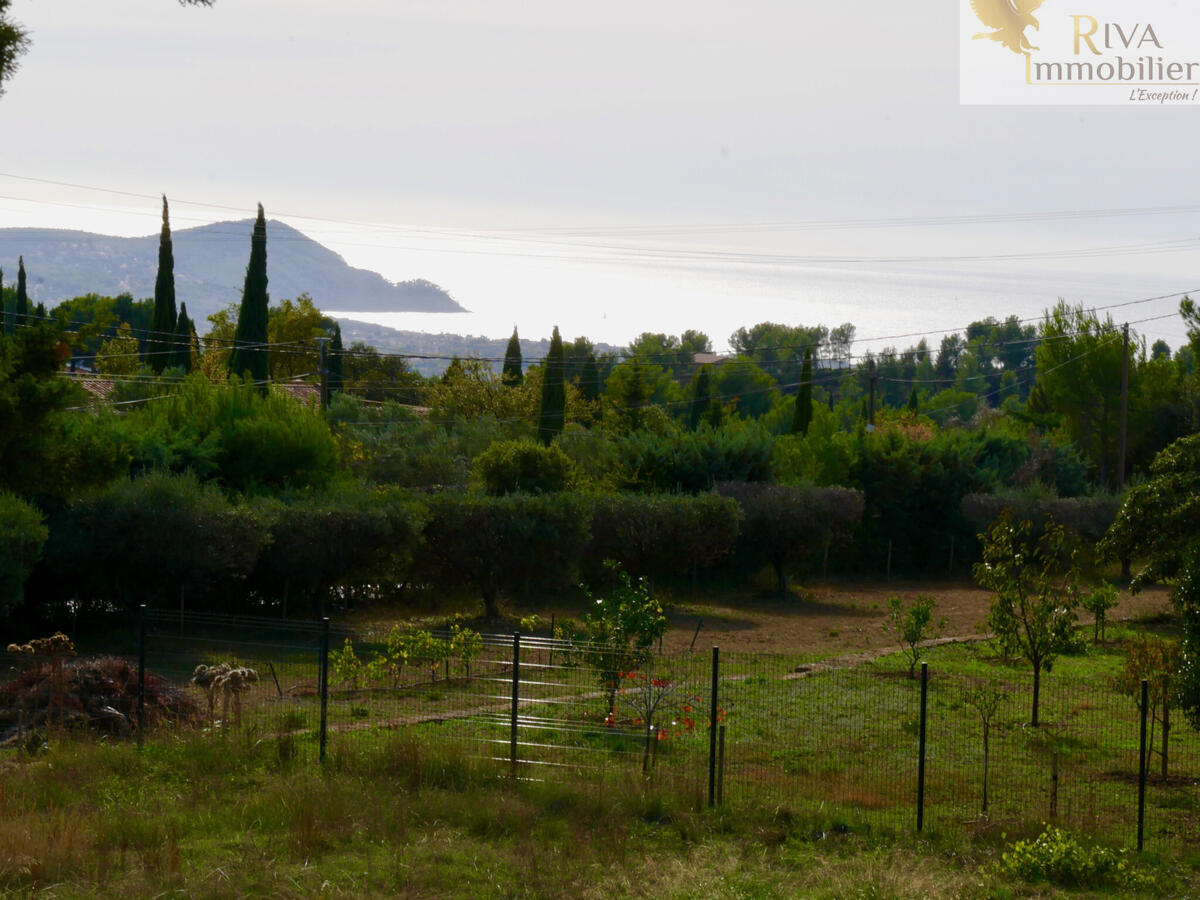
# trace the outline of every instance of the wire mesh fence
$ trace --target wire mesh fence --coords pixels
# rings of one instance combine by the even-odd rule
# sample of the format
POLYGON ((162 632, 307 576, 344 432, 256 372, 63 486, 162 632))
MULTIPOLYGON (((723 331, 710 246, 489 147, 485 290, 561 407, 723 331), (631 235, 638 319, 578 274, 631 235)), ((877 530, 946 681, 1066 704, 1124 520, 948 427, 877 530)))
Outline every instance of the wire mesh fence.
POLYGON ((201 739, 232 734, 275 743, 286 759, 314 762, 345 747, 381 745, 399 735, 434 747, 453 743, 502 776, 528 780, 636 774, 706 803, 765 804, 899 830, 1029 830, 1054 821, 1113 843, 1179 852, 1200 843, 1200 747, 1192 727, 1163 727, 1163 713, 1097 679, 1059 679, 1041 691, 1038 728, 1031 727, 1032 675, 1018 666, 934 666, 916 678, 894 660, 869 661, 838 669, 780 654, 699 652, 659 653, 525 635, 481 635, 463 628, 366 634, 318 623, 146 611, 140 626, 139 659, 108 657, 63 660, 10 653, 0 657, 0 745, 17 746, 55 725, 84 725, 139 739, 164 732, 201 739))

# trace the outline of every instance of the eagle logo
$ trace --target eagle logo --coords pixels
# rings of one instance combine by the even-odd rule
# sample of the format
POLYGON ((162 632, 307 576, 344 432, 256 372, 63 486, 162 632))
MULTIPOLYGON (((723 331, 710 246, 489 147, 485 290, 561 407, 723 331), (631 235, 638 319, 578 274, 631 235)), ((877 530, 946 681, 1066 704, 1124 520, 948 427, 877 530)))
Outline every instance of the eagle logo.
POLYGON ((1036 30, 1040 30, 1040 24, 1032 14, 1043 4, 1044 0, 970 0, 970 6, 980 21, 987 27, 995 30, 974 35, 974 39, 991 39, 1003 45, 1018 54, 1039 49, 1030 44, 1024 33, 1030 25, 1036 30))

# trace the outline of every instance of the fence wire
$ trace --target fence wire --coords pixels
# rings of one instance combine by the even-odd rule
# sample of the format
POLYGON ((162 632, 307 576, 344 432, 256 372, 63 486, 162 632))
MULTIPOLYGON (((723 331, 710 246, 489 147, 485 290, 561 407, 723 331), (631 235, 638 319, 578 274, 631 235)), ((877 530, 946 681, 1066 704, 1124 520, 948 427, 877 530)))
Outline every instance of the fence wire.
MULTIPOLYGON (((1101 680, 1042 679, 1038 728, 1031 727, 1032 676, 1027 668, 1000 665, 972 674, 930 667, 926 683, 886 659, 838 669, 780 654, 698 652, 662 653, 528 636, 480 635, 460 629, 362 634, 343 628, 247 617, 147 611, 143 619, 145 676, 139 715, 138 660, 118 657, 55 658, 0 654, 0 746, 18 747, 52 727, 100 727, 120 736, 165 732, 202 739, 230 736, 273 742, 287 759, 316 762, 331 748, 381 745, 399 736, 436 746, 453 744, 505 777, 538 780, 624 773, 662 783, 704 802, 769 805, 902 830, 922 826, 946 832, 1032 829, 1052 821, 1132 847, 1137 839, 1141 761, 1139 704, 1101 680)), ((1148 719, 1144 828, 1147 847, 1185 851, 1200 845, 1200 742, 1178 715, 1165 732, 1159 709, 1148 719)))

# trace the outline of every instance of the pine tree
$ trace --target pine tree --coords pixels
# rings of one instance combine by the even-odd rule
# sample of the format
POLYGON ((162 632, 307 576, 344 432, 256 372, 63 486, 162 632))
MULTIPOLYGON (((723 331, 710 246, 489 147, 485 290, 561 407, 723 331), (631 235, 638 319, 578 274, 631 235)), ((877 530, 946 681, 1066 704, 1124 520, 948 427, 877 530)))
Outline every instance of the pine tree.
POLYGON ((169 224, 167 198, 163 194, 162 221, 157 272, 154 294, 154 313, 148 353, 150 366, 156 374, 160 374, 168 365, 176 365, 180 349, 173 338, 177 333, 179 320, 177 315, 173 266, 173 249, 169 224))
POLYGON ((28 324, 29 307, 26 284, 26 273, 23 262, 23 255, 19 259, 17 286, 14 313, 14 319, 15 327, 22 327, 28 324))
POLYGON ((694 431, 698 428, 712 400, 711 369, 710 365, 705 365, 700 370, 696 378, 689 418, 689 428, 694 431))
POLYGON ((4 299, 3 280, 3 269, 0 267, 0 321, 3 325, 2 330, 4 334, 12 335, 13 331, 13 327, 12 320, 7 310, 7 306, 4 299))
POLYGON ((250 258, 248 265, 229 368, 231 374, 237 376, 247 375, 255 382, 261 384, 264 392, 269 378, 268 311, 269 300, 267 286, 266 225, 263 207, 260 203, 253 231, 250 258))
POLYGON ((186 303, 180 303, 178 321, 175 331, 175 341, 174 350, 170 358, 170 366, 180 369, 186 374, 191 372, 191 356, 192 342, 195 331, 194 325, 187 315, 186 303))
POLYGON ((919 413, 919 400, 916 387, 914 386, 911 391, 906 408, 909 413, 915 416, 919 413))
POLYGON ((344 371, 344 350, 340 328, 340 324, 334 321, 331 330, 331 340, 329 350, 327 366, 328 374, 328 388, 330 396, 343 391, 345 378, 344 371))
POLYGON ((590 402, 599 401, 601 394, 601 378, 599 366, 594 352, 589 352, 586 356, 580 373, 579 386, 581 397, 590 402))
POLYGON ((521 350, 516 325, 507 346, 501 377, 503 384, 507 386, 518 386, 523 383, 523 367, 521 350))
POLYGON ((813 414, 812 387, 812 350, 810 346, 805 351, 800 376, 800 382, 798 390, 792 427, 792 434, 806 435, 811 425, 813 414))
POLYGON ((549 351, 544 363, 544 373, 538 427, 538 438, 547 447, 563 429, 565 421, 565 354, 559 330, 555 325, 549 351))

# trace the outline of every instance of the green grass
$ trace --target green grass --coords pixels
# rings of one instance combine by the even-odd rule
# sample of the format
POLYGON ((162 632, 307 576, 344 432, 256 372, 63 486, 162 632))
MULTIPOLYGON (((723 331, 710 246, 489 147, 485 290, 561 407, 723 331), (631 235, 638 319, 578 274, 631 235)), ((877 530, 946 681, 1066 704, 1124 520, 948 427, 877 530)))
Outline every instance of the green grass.
MULTIPOLYGON (((1049 820, 1114 849, 1131 848, 1136 834, 1138 714, 1132 701, 1109 687, 1125 659, 1119 643, 1135 632, 1121 625, 1102 646, 1059 659, 1042 681, 1041 728, 1028 728, 1031 676, 1026 664, 999 659, 987 642, 930 648, 924 833, 915 838, 920 686, 899 651, 849 669, 796 671, 812 661, 803 655, 723 653, 718 718, 725 728, 722 810, 706 810, 709 653, 657 660, 651 673, 677 686, 654 720, 670 737, 654 743, 648 780, 640 776, 647 741, 635 715, 636 687, 619 696, 616 727, 608 727, 597 674, 532 651, 523 658, 519 783, 507 783, 511 668, 500 649, 473 664, 474 678, 413 670, 400 686, 335 687, 328 705, 329 758, 318 764, 316 666, 263 648, 239 648, 239 660, 261 671, 240 725, 164 728, 142 750, 58 735, 43 757, 0 756, 0 888, 21 892, 51 884, 57 896, 155 892, 181 886, 194 895, 264 892, 299 897, 325 888, 331 893, 508 896, 775 896, 781 893, 818 897, 1054 896, 1057 887, 1018 885, 994 867, 1012 841, 1036 838, 1049 820), (982 681, 1006 691, 991 726, 988 815, 982 815, 982 724, 967 696, 982 681)), ((1168 861, 1150 864, 1151 881, 1161 886, 1186 868, 1200 824, 1200 755, 1195 732, 1176 716, 1169 780, 1160 783, 1156 759, 1147 792, 1146 847, 1168 861)), ((195 655, 152 656, 150 667, 185 682, 195 655)), ((1130 896, 1127 881, 1112 895, 1130 896)))
MULTIPOLYGON (((144 750, 83 740, 53 741, 40 757, 7 759, 0 785, 0 891, 24 896, 36 891, 54 897, 143 896, 167 892, 190 896, 380 896, 745 898, 787 896, 822 898, 960 898, 1074 896, 1051 885, 1032 885, 1003 872, 999 861, 1013 841, 990 834, 948 839, 934 832, 919 841, 906 829, 888 829, 845 813, 748 802, 708 811, 697 796, 665 776, 651 781, 613 772, 555 782, 512 782, 472 756, 470 746, 405 738, 369 742, 354 734, 333 740, 325 767, 288 765, 271 739, 246 733, 151 741, 144 750)), ((1136 865, 1146 897, 1195 890, 1193 873, 1153 860, 1136 865)), ((1092 896, 1140 896, 1117 884, 1100 885, 1092 896)))
MULTIPOLYGON (((1032 678, 1027 664, 998 658, 988 642, 938 646, 923 656, 930 666, 924 822, 948 833, 987 829, 1029 834, 1048 821, 1062 822, 1116 846, 1130 846, 1136 834, 1138 718, 1134 703, 1108 686, 1125 660, 1120 643, 1136 632, 1125 625, 1111 628, 1107 643, 1058 660, 1042 680, 1040 729, 1028 728, 1032 678), (982 811, 983 769, 982 722, 967 700, 973 684, 1001 686, 1006 694, 990 726, 987 817, 982 811)), ((724 792, 731 800, 828 809, 892 829, 911 830, 915 822, 920 706, 920 682, 907 677, 908 663, 899 651, 849 669, 796 673, 813 660, 802 654, 723 653, 719 717, 726 727, 724 792)), ((465 742, 480 756, 508 759, 511 669, 503 648, 489 648, 467 678, 456 664, 433 672, 418 666, 405 671, 403 684, 334 685, 326 713, 332 735, 357 734, 365 741, 386 742, 396 731, 465 742)), ((640 773, 647 740, 634 708, 635 692, 618 695, 616 728, 605 726, 606 709, 596 672, 562 666, 545 651, 524 654, 519 756, 528 772, 615 770, 628 774, 640 773)), ((311 763, 319 717, 315 666, 241 646, 239 659, 260 669, 260 685, 247 701, 244 725, 262 738, 285 734, 291 742, 279 750, 280 759, 311 763), (265 672, 273 664, 280 687, 265 672)), ((670 739, 652 742, 654 771, 691 785, 707 785, 709 653, 693 653, 656 661, 653 673, 680 686, 653 721, 670 739)), ((1200 777, 1200 755, 1195 732, 1176 716, 1168 781, 1157 779, 1158 759, 1152 760, 1146 819, 1147 846, 1172 855, 1185 851, 1200 828, 1200 806, 1189 790, 1200 777)), ((181 654, 150 659, 180 680, 190 673, 192 657, 181 654)))
MULTIPOLYGON (((1129 846, 1135 835, 1138 714, 1131 700, 1110 690, 1109 679, 1119 671, 1124 657, 1113 645, 1060 659, 1042 682, 1040 729, 1029 728, 1031 681, 1027 666, 994 660, 987 644, 938 646, 925 654, 930 666, 925 794, 926 822, 952 829, 982 821, 982 721, 966 701, 971 686, 980 682, 1002 686, 1008 692, 992 722, 990 738, 988 823, 1025 831, 1053 818, 1073 825, 1119 846, 1129 846)), ((729 738, 727 778, 733 790, 793 802, 794 797, 810 797, 849 807, 887 823, 912 822, 915 816, 920 700, 920 682, 906 677, 907 663, 897 654, 861 666, 788 680, 791 660, 760 657, 730 659, 730 680, 722 686, 729 738)), ((1147 825, 1150 845, 1180 851, 1197 826, 1188 789, 1200 772, 1195 732, 1178 724, 1172 735, 1171 781, 1163 785, 1152 775, 1148 793, 1147 825)))

